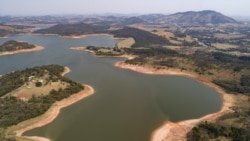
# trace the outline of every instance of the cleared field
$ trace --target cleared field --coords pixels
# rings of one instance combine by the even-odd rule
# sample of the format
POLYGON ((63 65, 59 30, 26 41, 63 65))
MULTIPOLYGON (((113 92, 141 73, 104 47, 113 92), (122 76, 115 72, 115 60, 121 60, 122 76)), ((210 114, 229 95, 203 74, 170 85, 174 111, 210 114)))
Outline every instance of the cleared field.
POLYGON ((17 89, 7 94, 6 96, 14 96, 20 98, 18 99, 26 100, 30 99, 33 95, 36 96, 41 96, 48 95, 50 91, 54 89, 55 90, 57 91, 58 90, 61 88, 61 89, 65 89, 68 85, 67 83, 59 81, 55 82, 51 82, 51 80, 48 84, 44 84, 40 87, 37 87, 36 85, 36 81, 30 81, 17 89))
POLYGON ((232 49, 238 48, 239 46, 227 44, 215 43, 216 44, 212 44, 215 48, 223 50, 232 49))
POLYGON ((169 39, 171 37, 175 37, 175 36, 172 32, 158 31, 156 32, 152 32, 155 34, 159 36, 165 37, 165 38, 169 39))
POLYGON ((185 41, 189 42, 193 42, 194 41, 191 36, 187 36, 183 39, 185 39, 185 41))
POLYGON ((135 45, 135 40, 132 38, 127 38, 123 40, 119 42, 118 42, 116 46, 119 48, 130 48, 134 43, 135 45))
POLYGON ((245 37, 246 36, 239 33, 236 33, 232 34, 234 33, 230 34, 216 33, 218 34, 213 35, 217 38, 228 39, 232 39, 245 37))

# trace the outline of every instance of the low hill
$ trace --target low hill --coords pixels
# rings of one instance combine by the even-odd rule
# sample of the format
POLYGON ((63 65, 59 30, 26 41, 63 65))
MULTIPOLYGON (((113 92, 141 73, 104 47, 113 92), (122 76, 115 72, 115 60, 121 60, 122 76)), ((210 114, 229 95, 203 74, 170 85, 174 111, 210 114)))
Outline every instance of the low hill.
POLYGON ((148 14, 146 15, 142 15, 138 17, 149 23, 151 23, 157 20, 158 19, 163 18, 161 17, 165 17, 165 15, 161 14, 148 14))
POLYGON ((19 50, 24 49, 30 49, 35 48, 35 45, 30 44, 25 42, 20 42, 12 40, 5 42, 4 44, 0 45, 0 52, 6 52, 19 50))
POLYGON ((12 34, 27 33, 33 28, 35 28, 31 26, 15 25, 8 25, 0 24, 0 37, 4 37, 9 35, 12 34))
POLYGON ((122 24, 126 25, 130 25, 135 24, 142 23, 145 21, 138 17, 129 17, 131 18, 127 18, 122 21, 122 24))
POLYGON ((202 26, 210 24, 215 25, 229 23, 237 23, 237 21, 229 17, 215 11, 207 10, 203 11, 200 11, 196 12, 192 11, 186 12, 182 12, 170 15, 165 16, 158 19, 157 18, 157 22, 162 23, 176 24, 181 25, 194 26, 194 25, 198 26, 202 26))
POLYGON ((34 33, 47 34, 57 34, 63 36, 70 36, 77 35, 90 34, 99 33, 103 33, 107 31, 109 27, 107 26, 96 25, 81 23, 77 23, 75 24, 59 24, 46 29, 43 29, 35 31, 34 33))
POLYGON ((117 30, 110 32, 116 37, 122 37, 127 38, 131 37, 134 38, 135 42, 136 43, 132 46, 135 47, 147 47, 151 45, 164 45, 169 44, 169 42, 166 38, 159 36, 156 35, 151 33, 150 32, 135 28, 127 27, 123 27, 125 28, 117 30))

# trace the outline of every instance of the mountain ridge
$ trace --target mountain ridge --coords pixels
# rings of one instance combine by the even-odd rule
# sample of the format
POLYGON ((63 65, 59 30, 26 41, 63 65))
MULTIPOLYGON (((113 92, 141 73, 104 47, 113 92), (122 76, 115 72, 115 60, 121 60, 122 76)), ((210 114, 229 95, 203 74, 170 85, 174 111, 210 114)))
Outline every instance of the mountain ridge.
POLYGON ((165 16, 158 19, 157 20, 156 22, 163 23, 174 24, 172 23, 183 25, 188 25, 195 26, 193 25, 202 26, 211 24, 214 25, 230 23, 234 23, 234 24, 238 23, 237 21, 230 17, 224 15, 218 12, 210 10, 205 10, 201 11, 194 11, 180 12, 168 15, 165 16))

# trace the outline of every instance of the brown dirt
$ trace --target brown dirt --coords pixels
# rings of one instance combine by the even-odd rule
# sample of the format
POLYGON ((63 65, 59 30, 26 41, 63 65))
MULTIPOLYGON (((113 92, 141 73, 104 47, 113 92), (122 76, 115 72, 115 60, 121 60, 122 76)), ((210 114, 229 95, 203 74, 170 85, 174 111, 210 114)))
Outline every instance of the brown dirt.
POLYGON ((70 68, 66 67, 64 67, 64 70, 62 74, 61 75, 63 76, 70 72, 71 71, 70 68))

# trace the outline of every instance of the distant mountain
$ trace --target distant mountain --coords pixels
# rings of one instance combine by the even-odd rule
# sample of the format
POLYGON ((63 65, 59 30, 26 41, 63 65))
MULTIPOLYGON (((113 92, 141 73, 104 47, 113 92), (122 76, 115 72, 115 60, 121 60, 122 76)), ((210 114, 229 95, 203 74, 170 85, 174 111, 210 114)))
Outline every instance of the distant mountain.
POLYGON ((169 42, 166 38, 159 36, 156 35, 151 33, 150 32, 135 28, 127 27, 123 27, 125 28, 117 30, 110 32, 116 37, 123 37, 127 38, 130 37, 134 38, 134 39, 136 43, 132 46, 135 47, 148 47, 152 45, 164 45, 169 44, 169 42))
POLYGON ((158 19, 159 19, 165 16, 166 15, 160 14, 149 14, 145 15, 142 15, 138 17, 149 23, 151 23, 157 20, 158 19))
POLYGON ((135 24, 142 23, 145 21, 138 17, 131 17, 129 18, 124 19, 122 23, 125 25, 130 25, 135 24))
POLYGON ((86 34, 103 33, 107 32, 107 31, 109 27, 107 26, 96 25, 90 24, 81 23, 77 23, 75 24, 59 24, 46 29, 43 29, 35 31, 34 33, 47 34, 56 34, 64 36, 81 35, 86 34))
POLYGON ((157 19, 156 20, 157 23, 166 24, 176 24, 185 26, 202 26, 211 24, 214 25, 229 23, 237 23, 237 21, 220 13, 214 11, 206 10, 205 11, 193 12, 195 11, 183 12, 177 13, 169 15, 164 16, 157 19))
POLYGON ((33 28, 35 28, 31 26, 15 25, 8 25, 0 24, 0 37, 4 37, 9 35, 12 34, 26 33, 30 31, 32 27, 33 28))

